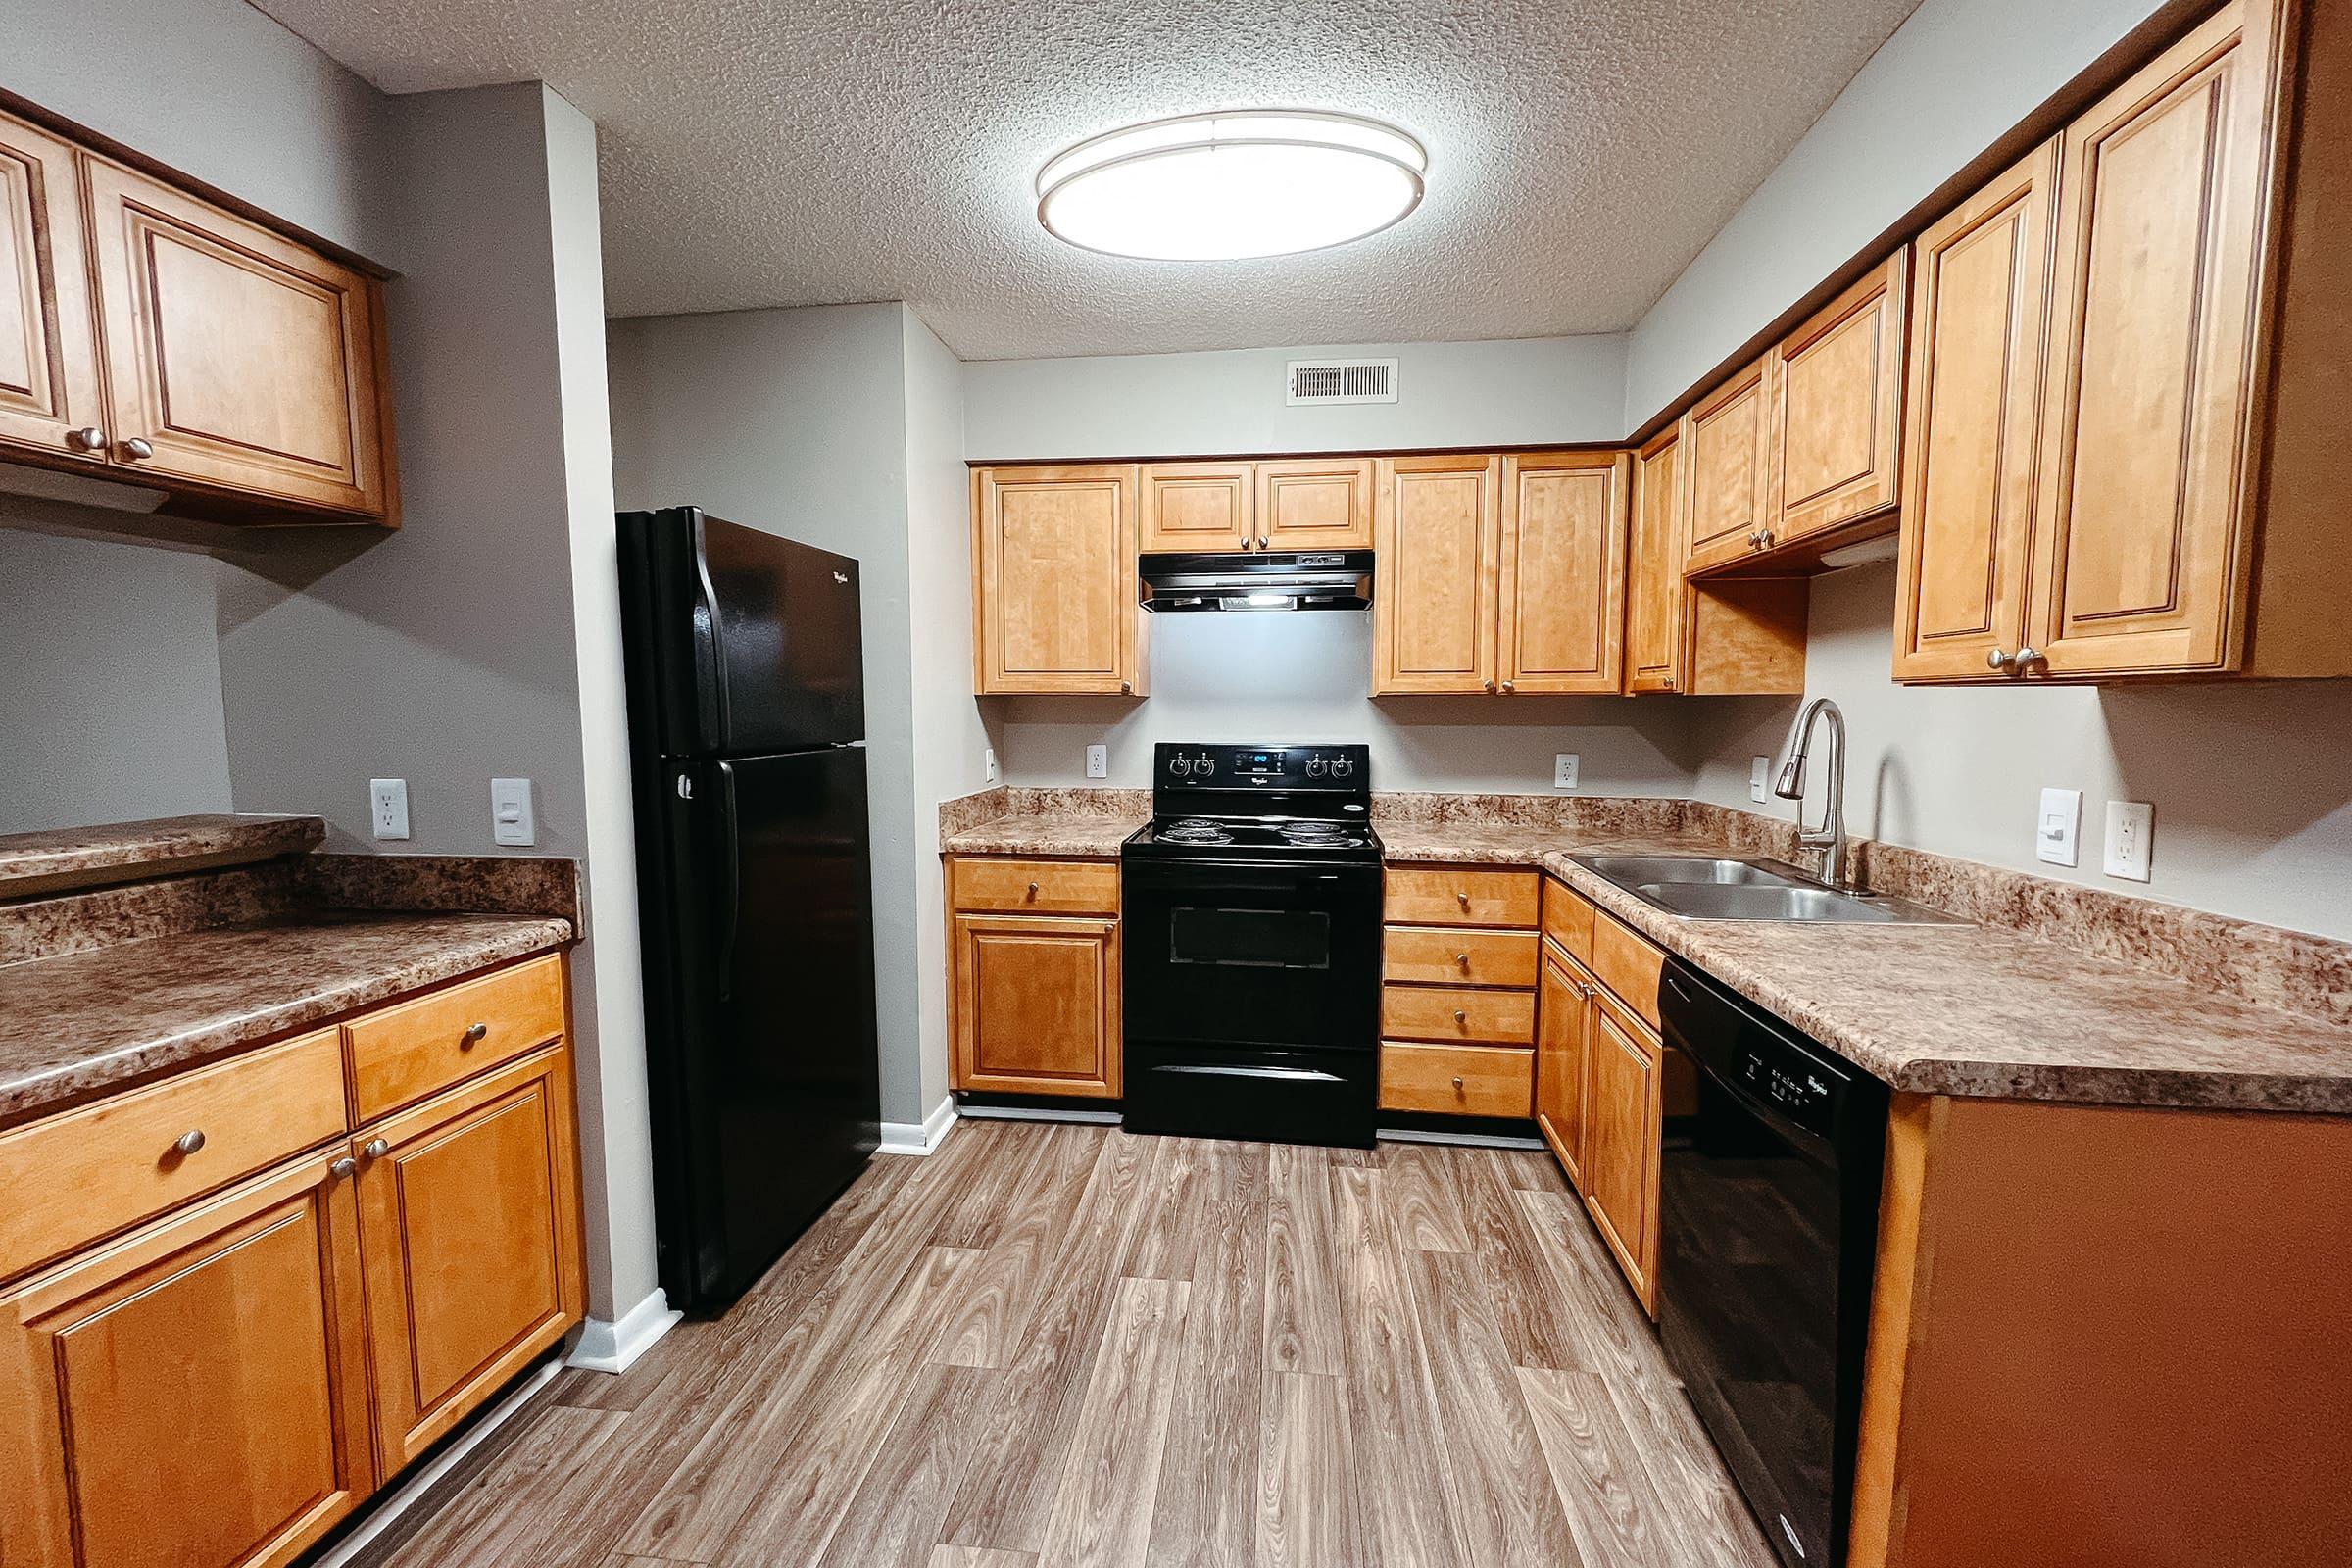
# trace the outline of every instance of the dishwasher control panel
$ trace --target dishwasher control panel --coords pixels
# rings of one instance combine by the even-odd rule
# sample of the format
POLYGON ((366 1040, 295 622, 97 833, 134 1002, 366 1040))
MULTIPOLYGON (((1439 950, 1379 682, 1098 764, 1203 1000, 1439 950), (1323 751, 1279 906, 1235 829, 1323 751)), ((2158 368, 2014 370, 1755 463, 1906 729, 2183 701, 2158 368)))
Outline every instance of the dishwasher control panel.
POLYGON ((1810 1064, 1801 1064, 1784 1059, 1770 1059, 1761 1052, 1750 1050, 1743 1054, 1740 1069, 1741 1079, 1751 1090, 1792 1113, 1800 1113, 1807 1107, 1827 1102, 1833 1093, 1832 1088, 1810 1064))

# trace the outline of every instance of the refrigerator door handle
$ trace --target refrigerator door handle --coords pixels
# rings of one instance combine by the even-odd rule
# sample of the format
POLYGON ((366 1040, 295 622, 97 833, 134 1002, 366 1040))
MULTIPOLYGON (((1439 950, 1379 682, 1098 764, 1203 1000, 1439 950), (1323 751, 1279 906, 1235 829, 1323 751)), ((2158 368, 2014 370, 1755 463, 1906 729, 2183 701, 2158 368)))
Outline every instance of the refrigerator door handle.
POLYGON ((735 955, 741 914, 741 851, 735 771, 730 763, 722 761, 716 765, 721 787, 721 810, 724 829, 725 911, 719 955, 718 994, 721 1001, 731 1000, 735 955))

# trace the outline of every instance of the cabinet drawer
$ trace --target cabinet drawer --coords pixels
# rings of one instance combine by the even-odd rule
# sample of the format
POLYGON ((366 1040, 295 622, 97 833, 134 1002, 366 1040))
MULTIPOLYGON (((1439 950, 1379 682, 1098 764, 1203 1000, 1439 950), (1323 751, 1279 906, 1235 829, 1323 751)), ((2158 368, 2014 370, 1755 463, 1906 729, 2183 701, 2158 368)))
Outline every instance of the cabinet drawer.
POLYGON ((1533 929, 1539 923, 1540 876, 1534 872, 1430 867, 1391 868, 1386 874, 1385 919, 1395 924, 1464 925, 1533 929))
POLYGON ((1115 915, 1119 908, 1119 868, 1115 862, 1059 861, 958 858, 951 860, 951 906, 957 910, 996 912, 1064 913, 1115 915))
POLYGON ((552 955, 433 992, 348 1023, 357 1121, 364 1123, 561 1037, 564 1029, 562 956, 552 955))
POLYGON ((0 1277, 8 1277, 163 1211, 345 1132, 343 1065, 337 1031, 328 1028, 0 1133, 0 1277), (199 1146, 183 1153, 177 1143, 185 1137, 199 1146))
POLYGON ((1537 977, 1539 938, 1531 932, 1392 926, 1385 932, 1384 978, 1389 983, 1476 987, 1533 988, 1537 977))
POLYGON ((1522 1118, 1533 1113, 1534 1054, 1528 1050, 1445 1046, 1384 1041, 1381 1050, 1379 1106, 1393 1110, 1522 1118))
POLYGON ((1413 1040, 1481 1043, 1527 1047, 1534 1041, 1534 992, 1388 985, 1383 989, 1382 1031, 1385 1036, 1413 1040))
POLYGON ((1542 923, 1544 934, 1580 962, 1591 965, 1595 906, 1561 882, 1545 878, 1542 893, 1542 923))
POLYGON ((1592 925, 1591 970, 1633 1012, 1655 1030, 1659 1025, 1657 996, 1664 956, 1662 951, 1607 914, 1596 910, 1592 925))

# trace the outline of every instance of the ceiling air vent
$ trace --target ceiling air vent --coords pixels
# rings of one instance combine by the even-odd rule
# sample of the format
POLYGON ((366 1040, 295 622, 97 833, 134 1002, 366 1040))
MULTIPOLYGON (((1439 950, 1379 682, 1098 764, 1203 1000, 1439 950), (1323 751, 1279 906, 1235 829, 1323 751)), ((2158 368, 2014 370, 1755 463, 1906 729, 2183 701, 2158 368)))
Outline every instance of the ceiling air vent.
POLYGON ((1298 362, 1288 363, 1288 404, 1293 406, 1341 404, 1393 403, 1397 401, 1397 361, 1394 359, 1368 359, 1298 362))

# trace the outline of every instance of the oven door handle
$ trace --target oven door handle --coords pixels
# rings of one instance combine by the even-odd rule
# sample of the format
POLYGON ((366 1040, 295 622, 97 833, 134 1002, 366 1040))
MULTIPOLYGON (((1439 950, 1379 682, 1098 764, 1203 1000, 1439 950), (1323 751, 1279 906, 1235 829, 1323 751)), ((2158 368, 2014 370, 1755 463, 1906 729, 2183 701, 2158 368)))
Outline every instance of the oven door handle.
POLYGON ((1187 1064, 1160 1064, 1149 1069, 1154 1072, 1229 1077, 1250 1079, 1341 1083, 1347 1081, 1338 1075, 1314 1069, 1257 1065, 1187 1064))

